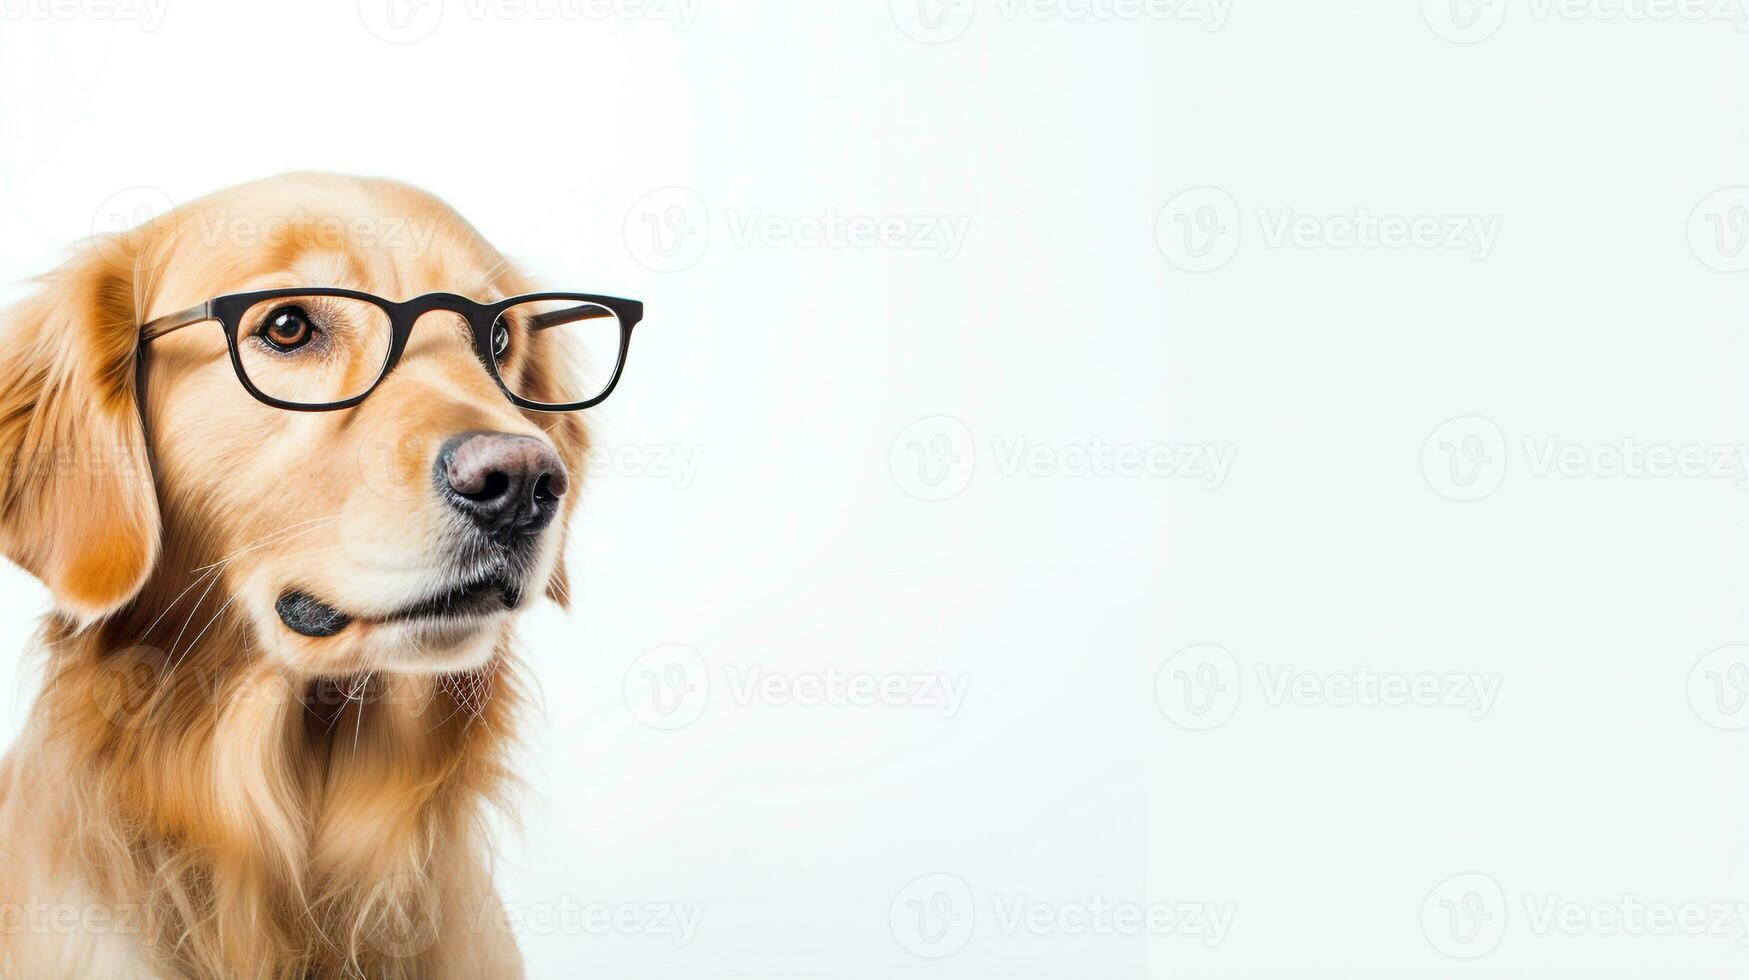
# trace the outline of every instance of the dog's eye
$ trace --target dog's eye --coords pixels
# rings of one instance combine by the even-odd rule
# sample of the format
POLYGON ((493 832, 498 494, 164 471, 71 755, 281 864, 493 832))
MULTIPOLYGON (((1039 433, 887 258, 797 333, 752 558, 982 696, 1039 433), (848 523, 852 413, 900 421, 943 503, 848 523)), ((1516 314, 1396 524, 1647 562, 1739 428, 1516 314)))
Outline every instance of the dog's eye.
POLYGON ((492 353, 495 358, 502 358, 508 350, 510 342, 510 335, 508 327, 504 321, 500 320, 494 327, 491 340, 492 353))
POLYGON ((287 306, 276 309, 268 315, 258 333, 269 346, 278 351, 285 352, 304 347, 313 337, 316 331, 304 309, 294 306, 287 306))

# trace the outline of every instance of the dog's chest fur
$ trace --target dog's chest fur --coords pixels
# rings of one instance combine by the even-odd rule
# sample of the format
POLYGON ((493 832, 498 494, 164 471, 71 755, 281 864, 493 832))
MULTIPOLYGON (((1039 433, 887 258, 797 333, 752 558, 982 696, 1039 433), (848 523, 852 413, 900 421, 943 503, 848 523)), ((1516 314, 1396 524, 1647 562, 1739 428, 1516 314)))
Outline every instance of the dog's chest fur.
POLYGON ((515 976, 517 957, 490 880, 482 821, 486 805, 505 784, 500 741, 514 695, 504 668, 469 677, 353 678, 294 686, 269 668, 243 666, 222 651, 242 638, 215 629, 206 649, 188 650, 172 670, 152 646, 113 647, 113 627, 81 634, 49 629, 50 677, 26 734, 6 760, 0 791, 0 901, 76 907, 82 916, 75 935, 56 934, 51 912, 34 912, 43 923, 0 933, 0 977, 372 977, 515 976))

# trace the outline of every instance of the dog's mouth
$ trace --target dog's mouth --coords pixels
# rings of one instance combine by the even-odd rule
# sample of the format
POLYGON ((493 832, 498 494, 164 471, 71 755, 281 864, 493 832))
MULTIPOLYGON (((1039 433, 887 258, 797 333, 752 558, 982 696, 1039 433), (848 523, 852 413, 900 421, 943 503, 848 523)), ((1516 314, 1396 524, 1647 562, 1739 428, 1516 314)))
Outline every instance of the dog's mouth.
POLYGON ((294 632, 307 637, 320 638, 334 636, 356 621, 372 624, 421 621, 441 622, 476 618, 515 609, 522 599, 522 585, 500 570, 456 585, 385 614, 355 616, 300 590, 288 590, 277 599, 275 608, 283 624, 294 632))

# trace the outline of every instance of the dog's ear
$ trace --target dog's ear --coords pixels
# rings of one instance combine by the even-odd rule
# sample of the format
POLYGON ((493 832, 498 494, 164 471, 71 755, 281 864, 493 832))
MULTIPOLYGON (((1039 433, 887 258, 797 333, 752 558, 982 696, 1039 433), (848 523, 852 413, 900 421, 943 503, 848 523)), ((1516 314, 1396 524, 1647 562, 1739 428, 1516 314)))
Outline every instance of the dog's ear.
POLYGON ((47 584, 60 611, 85 623, 116 610, 138 593, 156 562, 160 538, 159 509, 135 395, 135 353, 138 342, 132 260, 117 241, 100 242, 46 278, 39 293, 0 315, 0 552, 47 584))

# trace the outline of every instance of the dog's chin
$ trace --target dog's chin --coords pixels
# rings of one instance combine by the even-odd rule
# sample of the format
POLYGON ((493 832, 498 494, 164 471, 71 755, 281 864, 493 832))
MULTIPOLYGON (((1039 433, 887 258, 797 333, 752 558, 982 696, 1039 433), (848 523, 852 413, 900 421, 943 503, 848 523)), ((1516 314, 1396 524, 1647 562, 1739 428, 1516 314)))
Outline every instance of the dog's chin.
POLYGON ((277 617, 259 625, 261 634, 269 638, 262 646, 273 658, 300 675, 316 676, 367 671, 415 675, 455 673, 479 669, 492 661, 505 641, 513 612, 504 610, 493 613, 461 617, 425 618, 381 622, 357 621, 331 637, 307 637, 290 630, 277 617))
POLYGON ((451 673, 481 668, 490 662, 501 647, 511 618, 522 604, 525 587, 520 579, 493 573, 398 602, 353 602, 296 586, 279 586, 265 608, 256 609, 262 635, 269 638, 265 645, 284 663, 304 673, 319 674, 361 670, 411 674, 451 673))
POLYGON ((368 625, 363 658, 370 669, 395 673, 416 674, 452 673, 478 669, 489 663, 498 652, 511 612, 507 610, 489 615, 464 619, 433 619, 401 621, 368 625))

